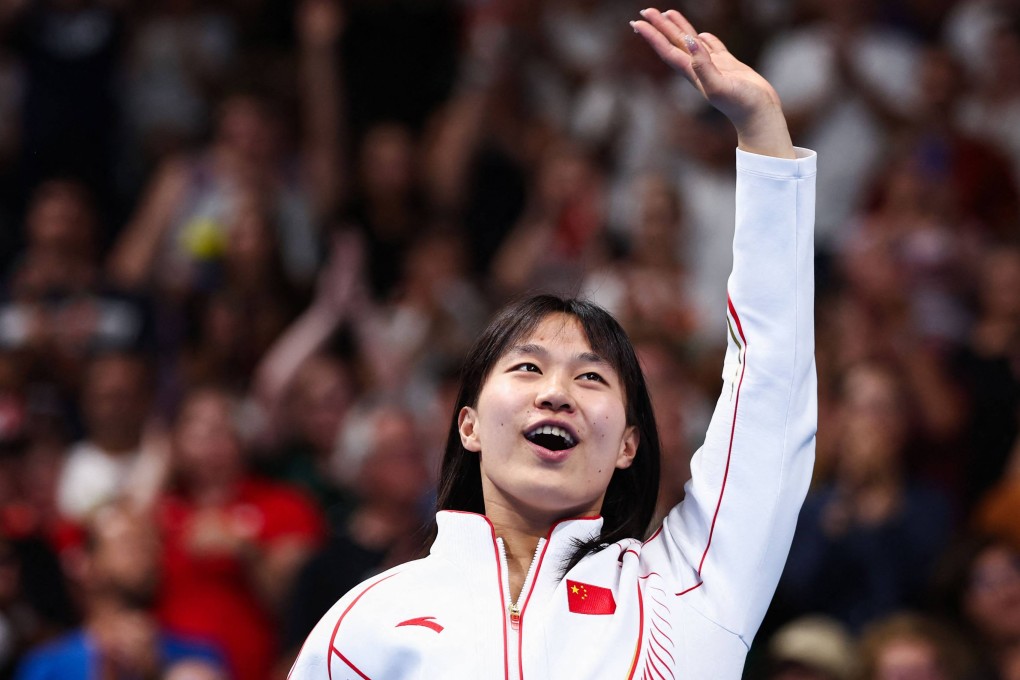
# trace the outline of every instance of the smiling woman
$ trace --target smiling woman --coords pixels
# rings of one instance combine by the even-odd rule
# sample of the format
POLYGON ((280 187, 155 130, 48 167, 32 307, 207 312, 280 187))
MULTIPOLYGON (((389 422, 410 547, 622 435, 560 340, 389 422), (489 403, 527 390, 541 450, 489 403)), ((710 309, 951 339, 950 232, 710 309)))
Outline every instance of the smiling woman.
POLYGON ((686 496, 646 541, 659 487, 659 439, 644 378, 627 335, 609 314, 591 303, 540 295, 511 304, 492 321, 466 359, 441 471, 436 538, 428 557, 394 568, 357 586, 332 608, 311 633, 291 673, 292 680, 434 678, 740 678, 746 654, 779 579, 812 470, 816 421, 813 322, 814 153, 793 148, 778 99, 767 81, 733 57, 715 36, 697 33, 679 13, 647 10, 631 27, 734 123, 738 133, 736 230, 726 318, 729 327, 724 383, 703 447, 693 456, 686 496))
MULTIPOLYGON (((537 295, 508 306, 495 318, 467 358, 440 478, 438 509, 481 513, 506 530, 543 537, 553 522, 566 516, 602 515, 604 522, 600 536, 579 547, 570 561, 574 563, 598 544, 644 535, 652 518, 659 484, 659 442, 652 408, 640 366, 625 332, 611 315, 590 302, 537 295), (564 430, 574 445, 564 447, 535 435, 547 428, 564 430), (533 476, 532 485, 505 491, 498 483, 501 478, 533 476), (491 443, 490 455, 482 454, 482 438, 491 443), (579 488, 594 483, 594 490, 579 488), (635 458, 639 443, 642 455, 635 458)), ((531 560, 535 541, 526 541, 521 559, 531 560)))

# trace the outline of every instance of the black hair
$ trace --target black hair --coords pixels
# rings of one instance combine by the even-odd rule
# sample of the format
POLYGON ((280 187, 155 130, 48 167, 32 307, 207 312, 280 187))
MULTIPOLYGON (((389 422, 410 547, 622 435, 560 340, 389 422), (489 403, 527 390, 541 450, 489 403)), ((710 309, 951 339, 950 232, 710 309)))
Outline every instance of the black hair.
POLYGON ((632 345, 625 331, 609 313, 594 303, 576 299, 565 299, 550 295, 536 295, 513 302, 502 309, 490 323, 469 352, 461 371, 461 384, 453 414, 440 472, 437 505, 437 510, 456 510, 485 514, 478 453, 468 452, 461 444, 458 416, 463 406, 475 407, 485 381, 495 364, 515 343, 528 335, 550 314, 567 314, 579 322, 593 351, 605 359, 619 375, 624 390, 627 425, 636 427, 639 436, 637 452, 630 467, 615 470, 607 488, 601 511, 604 520, 601 535, 586 543, 579 544, 565 567, 569 569, 586 555, 607 544, 626 538, 643 538, 647 532, 656 506, 660 472, 660 444, 652 406, 642 371, 632 345))

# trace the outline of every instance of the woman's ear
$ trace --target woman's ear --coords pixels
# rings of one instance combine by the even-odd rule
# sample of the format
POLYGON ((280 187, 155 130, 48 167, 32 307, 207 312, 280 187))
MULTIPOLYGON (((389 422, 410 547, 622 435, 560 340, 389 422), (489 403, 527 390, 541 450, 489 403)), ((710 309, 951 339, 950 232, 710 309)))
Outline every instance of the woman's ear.
POLYGON ((458 425, 461 442, 463 447, 467 450, 473 452, 481 452, 481 444, 476 430, 477 418, 477 412, 472 407, 464 406, 460 411, 458 417, 458 425))
POLYGON ((639 445, 640 435, 637 426, 628 426, 625 431, 616 463, 616 468, 623 469, 630 467, 636 454, 639 445))

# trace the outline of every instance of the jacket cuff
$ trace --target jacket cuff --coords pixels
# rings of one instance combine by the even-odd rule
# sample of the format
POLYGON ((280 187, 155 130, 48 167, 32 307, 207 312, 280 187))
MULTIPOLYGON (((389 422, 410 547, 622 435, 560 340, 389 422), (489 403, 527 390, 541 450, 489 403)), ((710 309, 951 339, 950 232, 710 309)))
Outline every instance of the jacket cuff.
POLYGON ((803 178, 812 176, 816 174, 817 154, 812 150, 799 147, 794 147, 796 159, 787 159, 750 153, 736 148, 736 157, 737 169, 741 171, 780 178, 803 178))

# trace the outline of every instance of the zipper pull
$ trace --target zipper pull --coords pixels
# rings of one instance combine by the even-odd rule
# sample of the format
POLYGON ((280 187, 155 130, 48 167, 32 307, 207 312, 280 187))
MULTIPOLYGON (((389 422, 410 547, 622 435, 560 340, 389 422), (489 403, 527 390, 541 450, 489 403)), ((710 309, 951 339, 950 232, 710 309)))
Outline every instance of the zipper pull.
POLYGON ((509 611, 511 626, 512 630, 519 630, 521 616, 519 607, 516 604, 512 603, 509 606, 509 611))

